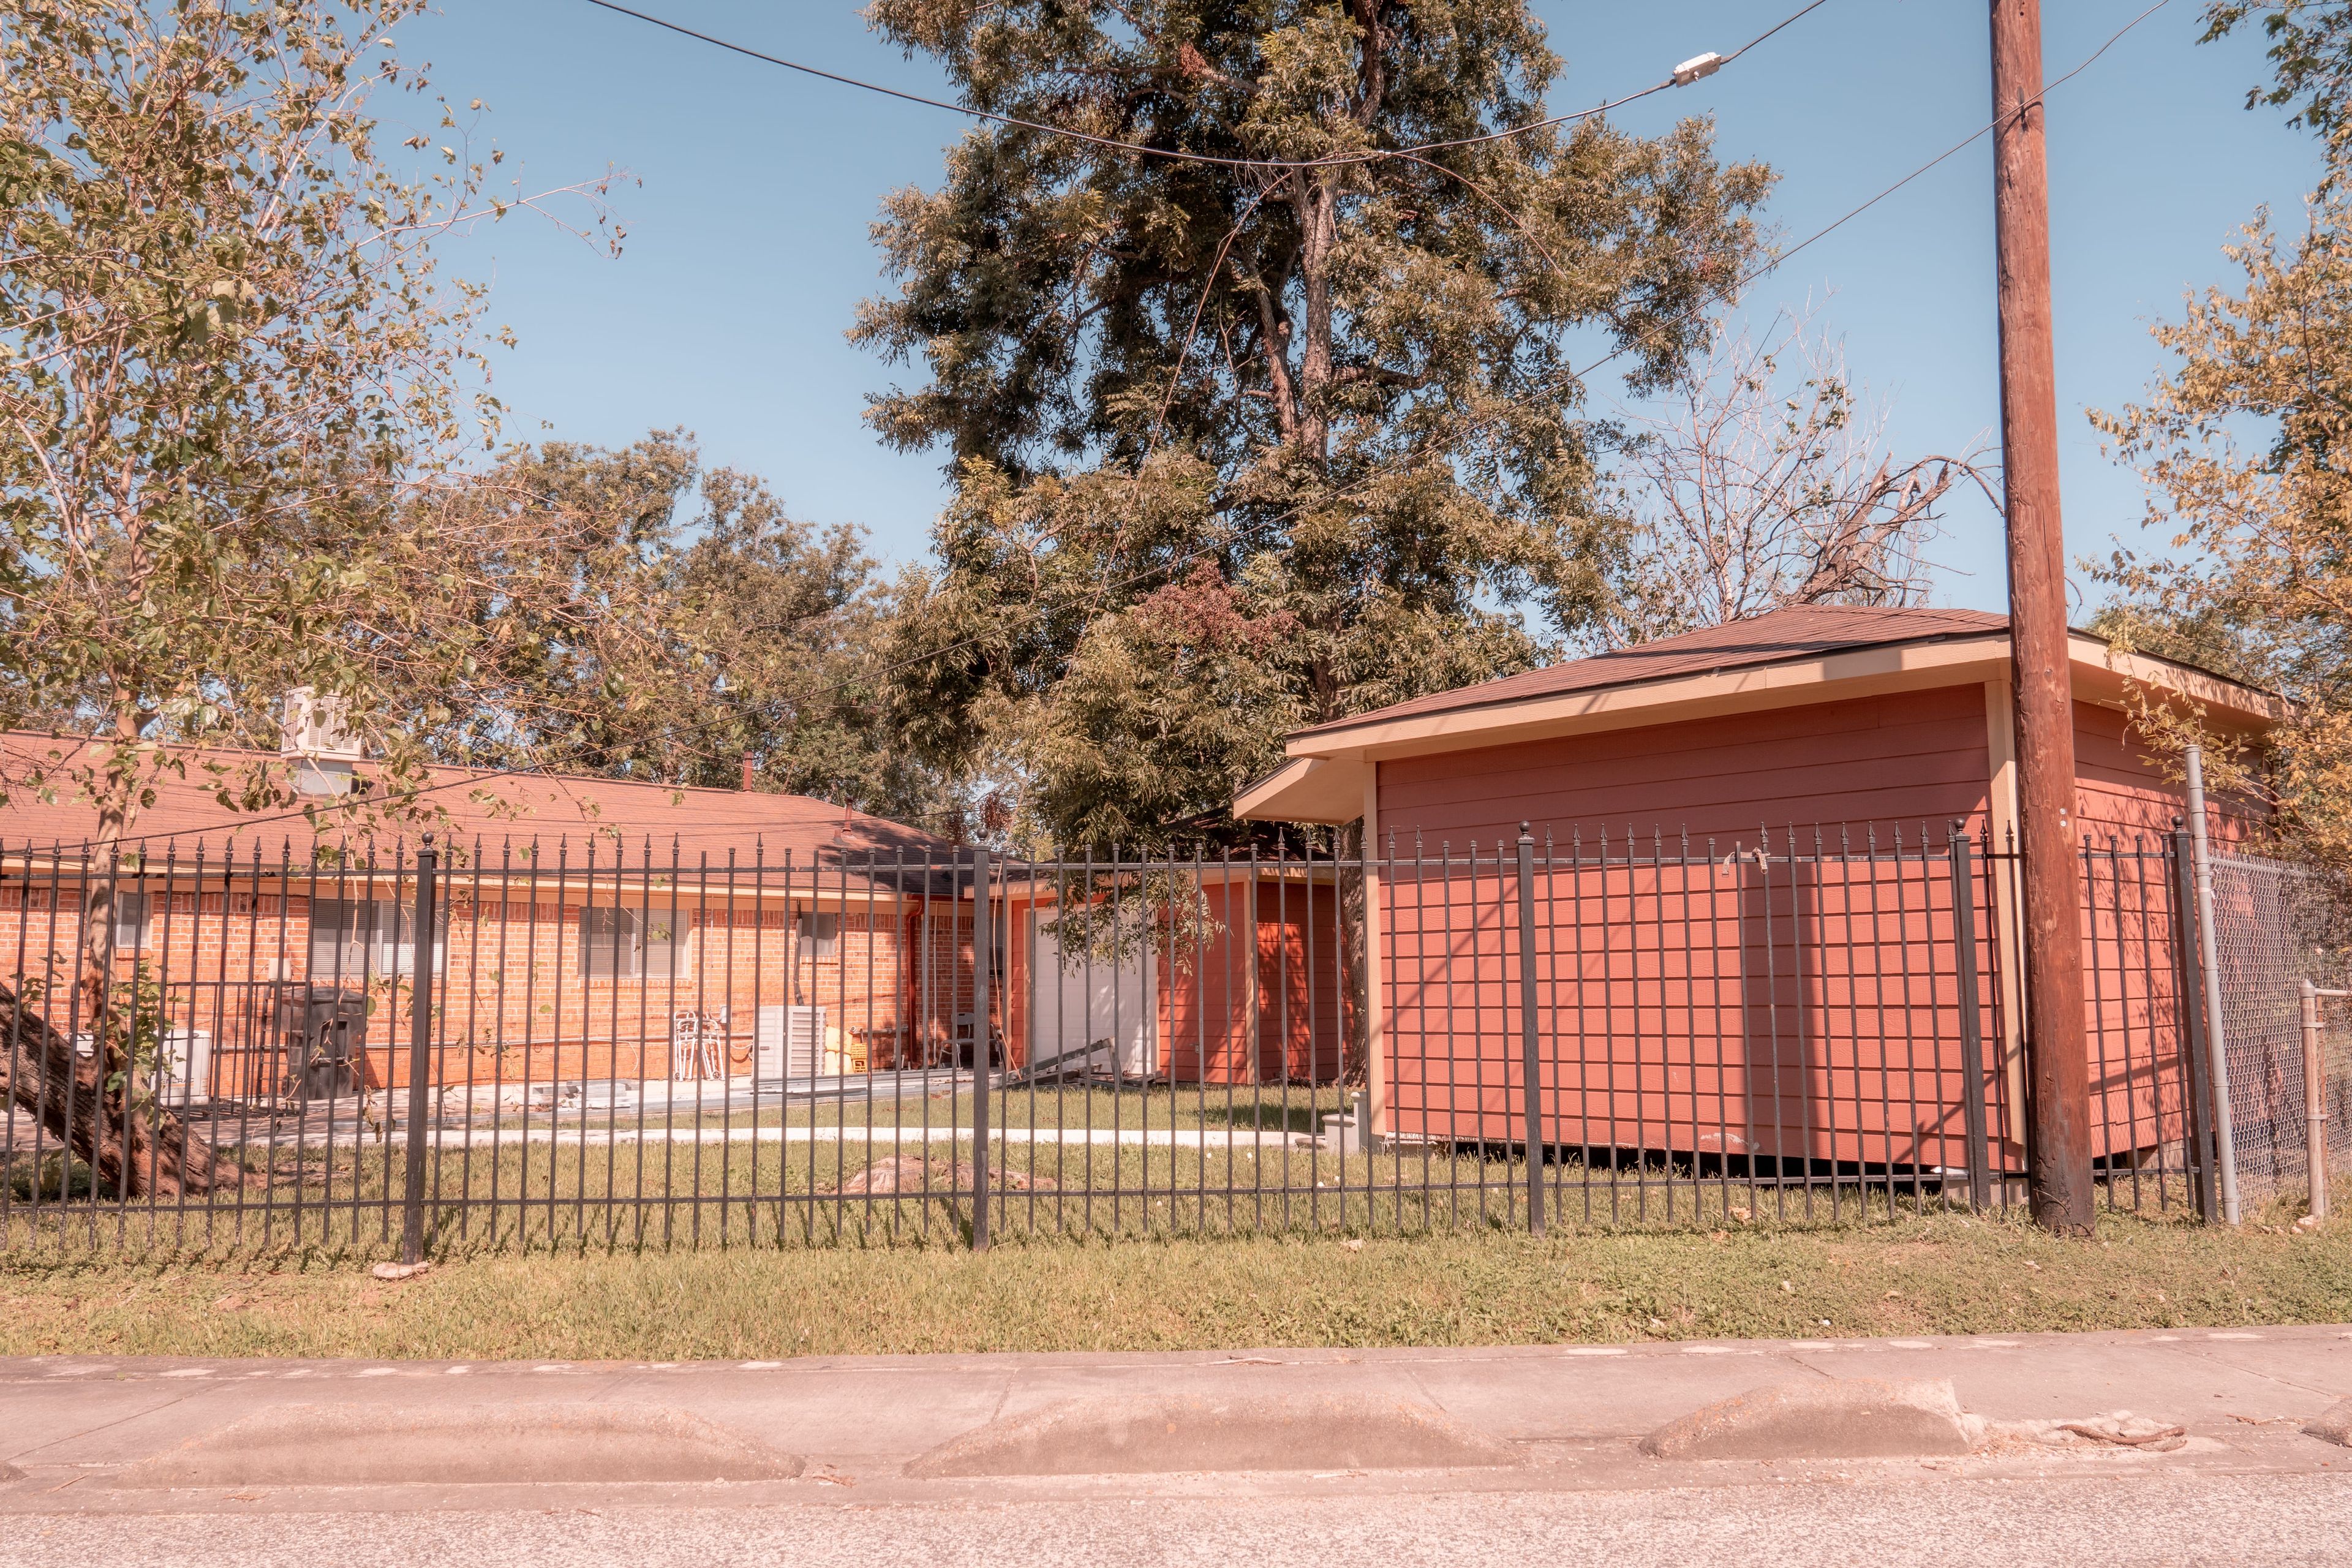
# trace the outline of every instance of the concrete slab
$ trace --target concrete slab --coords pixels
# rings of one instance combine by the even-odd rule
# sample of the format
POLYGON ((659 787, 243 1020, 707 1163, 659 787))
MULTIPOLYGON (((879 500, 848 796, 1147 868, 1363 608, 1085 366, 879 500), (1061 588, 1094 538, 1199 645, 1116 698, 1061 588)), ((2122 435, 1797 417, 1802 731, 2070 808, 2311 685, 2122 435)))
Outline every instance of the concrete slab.
POLYGON ((1725 1347, 1728 1353, 1670 1360, 1643 1346, 1644 1353, 1589 1354, 1592 1347, 1563 1347, 1528 1355, 1470 1355, 1410 1363, 1427 1398, 1457 1420, 1518 1442, 1632 1441, 1701 1402, 1763 1382, 1822 1376, 1780 1347, 1725 1347))
POLYGON ((2325 1399, 2352 1397, 2352 1331, 2318 1340, 2284 1337, 2278 1331, 2184 1331, 2169 1342, 2188 1354, 2313 1393, 2325 1399))
MULTIPOLYGON (((1098 1478, 908 1479, 901 1468, 926 1451, 995 1419, 1021 1420, 1064 1400, 1231 1396, 1402 1401, 1526 1453, 1528 1463, 1444 1484, 1499 1490, 1668 1485, 1757 1485, 1775 1479, 1763 1465, 1676 1466, 1638 1457, 1634 1439, 1666 1420, 1762 1384, 1849 1375, 1950 1379, 1964 1407, 1997 1421, 2070 1419, 2126 1410, 2185 1426, 2194 1440, 2179 1455, 2110 1457, 2117 1466, 2283 1468, 2352 1465, 2344 1450, 2304 1436, 2300 1426, 2326 1407, 2352 1330, 2340 1326, 2165 1334, 2027 1335, 1866 1341, 1734 1342, 1437 1350, 1279 1350, 1151 1355, 1090 1354, 865 1358, 688 1363, 286 1362, 187 1363, 65 1356, 0 1363, 0 1458, 27 1473, 0 1486, 0 1512, 153 1507, 107 1477, 236 1423, 310 1405, 380 1413, 425 1406, 478 1412, 554 1403, 686 1412, 811 1463, 804 1478, 730 1483, 730 1501, 805 1496, 971 1500, 1005 1486, 1089 1497, 1114 1482, 1098 1478)), ((1325 1471, 1158 1473, 1150 1485, 1173 1496, 1352 1486, 1353 1465, 1325 1471)), ((271 1493, 289 1506, 351 1507, 362 1491, 383 1510, 457 1507, 459 1489, 384 1485, 271 1493)), ((668 1483, 548 1483, 536 1490, 654 1501, 668 1483)), ((2032 1473, 2041 1458, 1957 1458, 1973 1474, 2032 1473)), ((231 1507, 236 1494, 170 1493, 192 1507, 231 1507)), ((1240 1447, 1211 1446, 1198 1463, 1253 1463, 1240 1447)), ((1421 1487, 1415 1472, 1381 1471, 1386 1487, 1421 1487)), ((535 1489, 485 1485, 504 1507, 535 1489)))
MULTIPOLYGON (((0 1429, 26 1431, 32 1439, 8 1455, 9 1461, 26 1470, 43 1467, 119 1464, 217 1427, 237 1418, 247 1406, 226 1395, 225 1385, 166 1384, 140 1391, 162 1395, 143 1401, 113 1418, 92 1421, 72 1415, 50 1427, 21 1428, 19 1422, 40 1412, 24 1409, 13 1399, 0 1398, 0 1429)), ((121 1408, 115 1400, 107 1400, 106 1409, 121 1408)))
POLYGON ((600 1397, 615 1402, 668 1405, 683 1398, 713 1420, 780 1447, 792 1448, 812 1433, 827 1435, 827 1458, 836 1464, 887 1463, 941 1443, 1002 1413, 1013 1384, 1009 1373, 985 1370, 945 1377, 929 1376, 915 1367, 838 1368, 769 1363, 732 1376, 702 1369, 631 1374, 607 1383, 600 1397))
POLYGON ((106 1383, 0 1386, 0 1460, 16 1460, 47 1447, 184 1402, 194 1391, 176 1383, 143 1380, 106 1383))
MULTIPOLYGON (((2041 1337, 1970 1354, 1957 1349, 1904 1356, 1889 1355, 1878 1341, 1854 1347, 1809 1348, 1801 1341, 1793 1353, 1804 1363, 1830 1376, 1892 1375, 1897 1369, 1949 1376, 1965 1407, 1980 1412, 1998 1409, 2003 1420, 2053 1419, 2118 1408, 2277 1416, 2308 1414, 2326 1402, 2295 1384, 2205 1352, 2205 1341, 2186 1335, 2136 1339, 2092 1334, 2069 1342, 2063 1354, 2052 1354, 2041 1337)), ((2313 1363, 2333 1353, 2333 1340, 2302 1337, 2228 1342, 2234 1346, 2264 1345, 2275 1364, 2313 1363)))

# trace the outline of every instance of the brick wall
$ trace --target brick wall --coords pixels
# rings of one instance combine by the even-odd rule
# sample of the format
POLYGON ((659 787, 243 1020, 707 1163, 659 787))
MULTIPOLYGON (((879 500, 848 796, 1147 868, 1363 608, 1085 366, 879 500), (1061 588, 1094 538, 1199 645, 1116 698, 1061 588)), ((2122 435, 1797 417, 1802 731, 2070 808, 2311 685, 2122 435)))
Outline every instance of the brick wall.
MULTIPOLYGON (((919 1024, 921 998, 907 957, 918 918, 879 897, 833 904, 841 924, 833 953, 818 957, 798 933, 799 909, 740 892, 632 889, 624 899, 677 931, 670 967, 657 973, 619 977, 587 973, 582 962, 583 891, 478 893, 460 879, 446 900, 445 954, 437 972, 435 1082, 483 1087, 581 1079, 669 1077, 675 1016, 689 1012, 707 1021, 723 1075, 750 1072, 758 1007, 795 1002, 825 1006, 834 1046, 854 1054, 870 1043, 871 1066, 892 1067, 919 1024)), ((228 1095, 262 1094, 278 1068, 271 1018, 281 982, 314 982, 362 992, 367 1000, 364 1076, 370 1089, 405 1084, 412 982, 406 973, 310 973, 311 894, 176 889, 160 876, 123 887, 151 900, 145 943, 117 952, 116 973, 161 984, 171 1025, 209 1031, 215 1043, 215 1091, 228 1095)), ((0 886, 0 971, 16 986, 50 994, 57 1026, 69 1028, 81 923, 79 889, 36 883, 0 886)), ((971 1002, 969 919, 933 985, 934 1011, 971 1002)), ((343 897, 393 899, 407 892, 385 878, 341 886, 343 897)))

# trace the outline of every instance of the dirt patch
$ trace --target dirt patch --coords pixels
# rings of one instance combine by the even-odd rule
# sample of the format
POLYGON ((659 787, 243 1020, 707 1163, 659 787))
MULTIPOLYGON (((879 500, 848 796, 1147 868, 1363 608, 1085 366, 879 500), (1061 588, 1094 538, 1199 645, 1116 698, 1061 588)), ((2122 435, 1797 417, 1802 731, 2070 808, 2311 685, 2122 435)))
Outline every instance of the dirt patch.
POLYGON ((2352 1397, 2339 1401, 2303 1428, 2305 1435, 2352 1448, 2352 1397))
MULTIPOLYGON (((899 1155, 877 1161, 827 1192, 844 1195, 875 1195, 894 1194, 945 1197, 955 1192, 971 1193, 976 1186, 976 1172, 967 1162, 929 1159, 919 1155, 899 1155)), ((1058 1184, 1050 1178, 998 1168, 992 1170, 992 1186, 1013 1190, 1058 1190, 1058 1184)))
POLYGON ((1995 1423, 1978 1449, 1980 1456, 1998 1458, 2041 1457, 2054 1451, 2077 1457, 2178 1453, 2192 1444, 2184 1426, 2121 1410, 2082 1417, 1995 1423))

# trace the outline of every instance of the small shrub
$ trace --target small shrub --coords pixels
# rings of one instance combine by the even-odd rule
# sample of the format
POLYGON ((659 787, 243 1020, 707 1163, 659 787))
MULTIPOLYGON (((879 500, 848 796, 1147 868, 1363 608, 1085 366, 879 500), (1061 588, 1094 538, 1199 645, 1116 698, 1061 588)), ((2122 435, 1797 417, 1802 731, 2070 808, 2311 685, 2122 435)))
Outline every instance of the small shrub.
POLYGON ((37 1163, 20 1159, 9 1171, 9 1187, 12 1197, 18 1202, 52 1201, 90 1197, 96 1194, 94 1174, 87 1162, 59 1151, 42 1156, 37 1163))

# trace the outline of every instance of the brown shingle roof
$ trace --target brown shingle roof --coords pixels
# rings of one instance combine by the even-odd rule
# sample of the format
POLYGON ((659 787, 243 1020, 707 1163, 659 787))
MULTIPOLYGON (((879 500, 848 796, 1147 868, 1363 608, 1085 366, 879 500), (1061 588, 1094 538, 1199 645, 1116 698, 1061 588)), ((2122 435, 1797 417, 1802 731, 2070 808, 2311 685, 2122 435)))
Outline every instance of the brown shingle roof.
MULTIPOLYGON (((446 840, 481 841, 493 855, 501 842, 550 844, 568 839, 583 852, 593 838, 601 859, 624 850, 634 864, 650 848, 656 863, 666 863, 675 841, 680 860, 694 865, 707 851, 713 866, 723 866, 730 850, 747 866, 761 852, 772 867, 790 850, 798 864, 877 850, 887 861, 902 849, 914 858, 930 849, 944 862, 950 843, 918 828, 797 795, 694 788, 604 777, 436 768, 430 803, 442 815, 316 829, 289 806, 243 814, 222 806, 212 794, 219 780, 201 765, 209 760, 240 771, 268 753, 183 746, 173 750, 186 764, 185 779, 167 771, 155 784, 156 799, 138 813, 131 832, 157 855, 169 839, 184 858, 201 839, 214 854, 234 844, 237 854, 276 858, 283 845, 301 859, 317 838, 347 840, 372 836, 381 846, 429 830, 446 840)), ((84 738, 0 731, 0 777, 7 781, 9 799, 0 809, 0 850, 83 845, 97 833, 96 813, 90 803, 62 785, 47 802, 19 786, 28 765, 93 744, 84 738)))
POLYGON ((1505 704, 1536 698, 1629 686, 1662 679, 1811 658, 1836 650, 2006 633, 2007 616, 1973 610, 1826 605, 1796 607, 1413 700, 1297 732, 1313 736, 1396 719, 1505 704))

